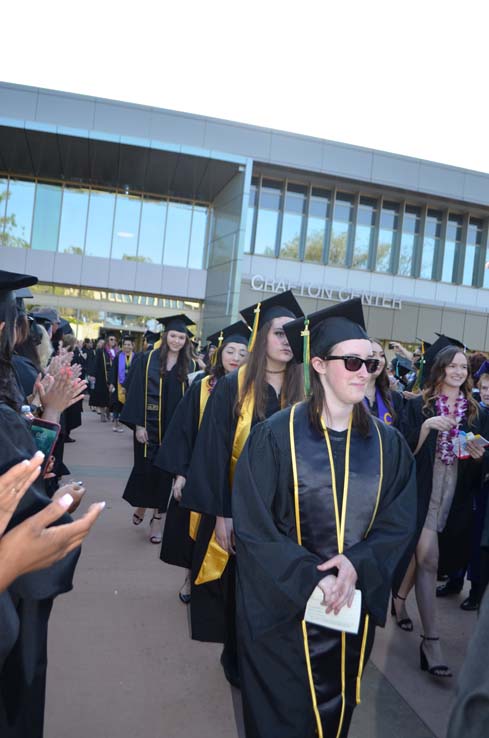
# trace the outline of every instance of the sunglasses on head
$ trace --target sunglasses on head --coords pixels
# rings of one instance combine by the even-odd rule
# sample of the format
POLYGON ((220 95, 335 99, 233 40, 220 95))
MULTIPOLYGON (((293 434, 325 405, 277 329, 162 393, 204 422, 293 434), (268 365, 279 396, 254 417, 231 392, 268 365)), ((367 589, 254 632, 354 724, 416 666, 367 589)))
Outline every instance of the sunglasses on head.
POLYGON ((324 357, 326 361, 335 360, 343 360, 346 370, 353 372, 359 371, 363 364, 365 364, 366 369, 369 374, 375 373, 379 367, 380 361, 377 359, 371 358, 363 359, 357 356, 346 355, 344 356, 330 356, 324 357))

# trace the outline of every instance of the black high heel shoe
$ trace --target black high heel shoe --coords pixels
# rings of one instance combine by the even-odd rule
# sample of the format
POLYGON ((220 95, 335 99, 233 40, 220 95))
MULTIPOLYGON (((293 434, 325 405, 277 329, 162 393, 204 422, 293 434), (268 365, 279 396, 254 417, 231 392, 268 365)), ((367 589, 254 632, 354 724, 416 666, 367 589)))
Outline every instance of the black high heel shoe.
POLYGON ((396 623, 401 630, 408 632, 413 632, 413 621, 409 617, 398 620, 394 602, 395 599, 399 599, 403 601, 407 601, 405 597, 401 597, 398 593, 398 595, 392 595, 391 604, 391 615, 396 618, 396 623))
POLYGON ((422 641, 420 645, 420 667, 422 671, 427 671, 431 675, 438 678, 451 678, 453 675, 448 666, 443 664, 435 665, 430 667, 425 653, 423 649, 423 641, 439 641, 439 637, 427 637, 421 634, 422 641))

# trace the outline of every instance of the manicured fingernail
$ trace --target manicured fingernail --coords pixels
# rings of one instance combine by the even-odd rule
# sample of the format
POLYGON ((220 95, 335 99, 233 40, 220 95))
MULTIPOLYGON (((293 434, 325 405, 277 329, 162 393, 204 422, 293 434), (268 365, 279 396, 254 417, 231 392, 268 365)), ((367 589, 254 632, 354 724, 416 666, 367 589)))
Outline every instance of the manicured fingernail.
POLYGON ((59 500, 59 504, 64 508, 67 509, 72 505, 73 501, 73 497, 68 493, 64 494, 59 500))
POLYGON ((105 508, 106 504, 106 502, 104 501, 99 503, 98 503, 101 510, 103 510, 105 508))
POLYGON ((34 458, 39 458, 40 460, 44 459, 44 453, 42 451, 38 450, 34 456, 34 458))

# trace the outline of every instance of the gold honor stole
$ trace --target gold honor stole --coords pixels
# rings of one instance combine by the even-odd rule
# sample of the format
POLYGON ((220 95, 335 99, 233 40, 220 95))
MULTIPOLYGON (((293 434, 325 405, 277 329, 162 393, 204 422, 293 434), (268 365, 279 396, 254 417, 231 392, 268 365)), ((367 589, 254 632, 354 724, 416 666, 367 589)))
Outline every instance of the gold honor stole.
MULTIPOLYGON (((232 489, 236 464, 241 454, 247 439, 250 433, 254 409, 254 393, 252 388, 243 401, 234 437, 230 462, 229 484, 232 489)), ((229 554, 220 547, 216 540, 215 531, 213 531, 209 544, 200 569, 195 581, 196 586, 201 584, 219 579, 222 575, 229 559, 229 554)), ((238 371, 238 396, 241 397, 244 380, 246 365, 242 365, 238 371)))
MULTIPOLYGON (((116 379, 117 383, 117 391, 118 401, 122 404, 124 404, 126 399, 126 391, 124 387, 120 384, 117 377, 116 379)), ((129 357, 125 357, 126 371, 126 376, 127 378, 127 373, 130 366, 131 366, 133 355, 132 353, 129 357)))
MULTIPOLYGON (((212 390, 211 384, 212 376, 207 376, 200 382, 200 396, 199 413, 198 430, 200 427, 206 406, 212 390)), ((192 540, 196 541, 198 529, 201 521, 201 514, 190 510, 189 531, 189 535, 192 540)))
MULTIPOLYGON (((377 514, 383 479, 383 454, 382 439, 376 421, 372 419, 370 436, 359 439, 356 433, 352 439, 352 418, 350 417, 346 441, 343 493, 340 510, 333 453, 328 430, 322 420, 323 437, 319 436, 309 422, 306 402, 291 408, 289 430, 293 477, 297 542, 326 560, 367 537, 377 514)), ((369 615, 364 614, 363 619, 363 635, 347 636, 345 632, 339 633, 302 622, 305 659, 318 738, 324 738, 325 734, 338 738, 341 734, 345 713, 347 691, 353 701, 360 702, 360 688, 369 628, 369 615), (331 665, 339 663, 338 696, 331 684, 331 665), (348 674, 357 673, 356 680, 346 679, 348 658, 348 674), (339 644, 340 652, 335 656, 339 644)))

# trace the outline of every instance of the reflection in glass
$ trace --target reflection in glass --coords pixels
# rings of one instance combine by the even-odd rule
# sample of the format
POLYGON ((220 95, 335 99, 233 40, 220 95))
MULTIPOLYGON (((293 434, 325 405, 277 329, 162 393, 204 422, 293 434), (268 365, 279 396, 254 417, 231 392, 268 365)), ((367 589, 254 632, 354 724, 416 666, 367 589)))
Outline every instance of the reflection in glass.
POLYGON ((35 183, 21 180, 16 180, 10 179, 8 192, 5 228, 3 242, 5 246, 28 248, 30 247, 34 201, 35 187, 35 183))
POLYGON ((456 257, 459 253, 462 245, 462 218, 457 216, 451 216, 448 221, 446 239, 445 241, 441 279, 445 282, 451 282, 455 281, 455 277, 454 270, 456 257))
POLYGON ((115 200, 115 194, 96 190, 91 190, 89 204, 88 220, 85 251, 86 255, 104 257, 108 258, 110 256, 115 200))
POLYGON ((37 185, 32 236, 32 248, 49 251, 56 251, 57 247, 59 228, 62 190, 61 187, 40 183, 37 185))
MULTIPOLYGON (((4 230, 5 222, 6 208, 8 196, 8 179, 0 178, 0 240, 2 234, 4 230)), ((0 243, 2 243, 1 239, 0 243)))
POLYGON ((189 255, 188 264, 188 268, 202 269, 204 266, 204 259, 206 247, 207 218, 208 210, 205 206, 200 206, 194 205, 193 212, 189 255))
POLYGON ((111 257, 131 261, 136 261, 141 260, 136 256, 141 206, 141 198, 136 196, 117 194, 116 203, 114 224, 111 257))
POLYGON ((158 264, 162 264, 163 246, 167 209, 167 201, 145 199, 143 199, 141 217, 138 252, 138 261, 158 264))
POLYGON ((426 279, 432 279, 436 253, 439 249, 441 230, 442 215, 439 211, 428 210, 425 226, 425 235, 423 245, 422 258, 421 262, 420 277, 426 279))
POLYGON ((375 269, 378 272, 392 272, 392 265, 393 251, 397 236, 399 213, 399 206, 395 203, 384 202, 382 206, 380 217, 380 226, 375 269))
POLYGON ((281 189, 282 183, 271 180, 263 179, 260 194, 260 199, 254 253, 269 256, 275 256, 275 251, 277 236, 277 230, 279 219, 279 212, 281 197, 281 189))
POLYGON ((245 237, 245 247, 244 249, 245 253, 252 253, 252 244, 253 228, 254 218, 257 201, 257 185, 252 184, 250 191, 247 213, 245 237))
POLYGON ((352 266, 361 269, 367 269, 369 254, 372 247, 375 235, 376 207, 377 204, 375 200, 367 197, 361 197, 358 208, 353 255, 352 260, 352 266))
POLYGON ((192 214, 192 206, 187 204, 182 203, 170 202, 168 206, 168 211, 163 260, 164 265, 179 266, 186 267, 187 263, 190 237, 192 214))
POLYGON ((475 219, 470 219, 467 235, 463 275, 463 284, 469 286, 473 284, 475 266, 479 262, 478 256, 479 251, 482 241, 483 222, 475 219))
POLYGON ((89 196, 89 191, 82 189, 65 187, 63 194, 60 229, 58 247, 58 252, 82 255, 84 248, 89 196))
POLYGON ((404 276, 412 276, 413 270, 413 258, 418 246, 421 219, 419 208, 410 205, 406 206, 403 221, 403 229, 401 237, 399 261, 398 274, 404 276))
POLYGON ((290 185, 289 183, 286 194, 281 236, 280 255, 282 257, 295 259, 299 258, 301 240, 306 201, 306 187, 299 185, 290 185))
POLYGON ((330 216, 330 193, 313 187, 309 207, 309 213, 308 217, 304 258, 305 261, 319 263, 323 262, 324 244, 327 226, 327 222, 330 216))
POLYGON ((328 263, 343 266, 345 265, 347 248, 351 229, 351 223, 353 215, 353 204, 354 200, 353 196, 343 194, 337 195, 334 207, 334 220, 332 226, 331 237, 329 249, 328 263))

